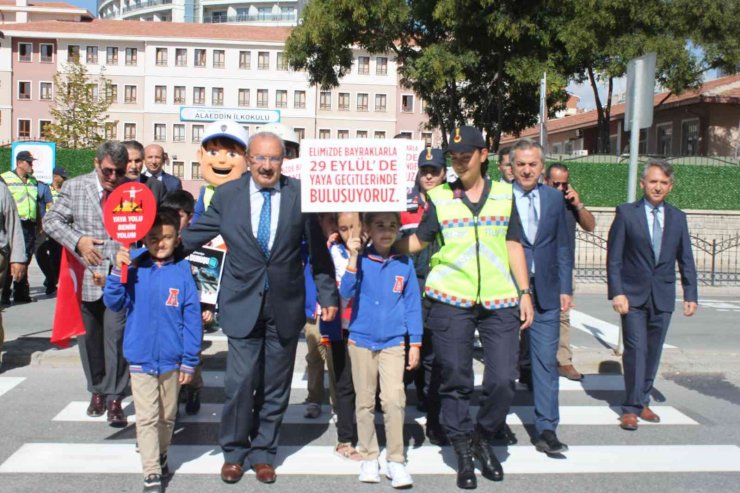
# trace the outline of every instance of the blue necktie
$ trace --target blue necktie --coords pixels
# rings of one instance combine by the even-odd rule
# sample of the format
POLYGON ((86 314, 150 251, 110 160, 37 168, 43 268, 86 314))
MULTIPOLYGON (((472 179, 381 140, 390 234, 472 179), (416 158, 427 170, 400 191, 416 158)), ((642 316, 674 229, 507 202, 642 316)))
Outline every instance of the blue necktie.
POLYGON ((271 189, 266 188, 261 190, 260 191, 264 200, 261 210, 260 215, 257 236, 257 241, 265 257, 269 257, 270 253, 269 245, 271 216, 271 189))
POLYGON ((531 192, 526 195, 529 201, 528 212, 528 230, 527 234, 530 241, 530 243, 534 244, 537 232, 538 226, 538 218, 537 213, 534 202, 535 198, 533 193, 531 192))
POLYGON ((659 221, 659 207, 654 207, 651 211, 653 215, 652 240, 652 246, 654 253, 656 263, 658 262, 660 255, 661 248, 662 244, 662 228, 659 221))

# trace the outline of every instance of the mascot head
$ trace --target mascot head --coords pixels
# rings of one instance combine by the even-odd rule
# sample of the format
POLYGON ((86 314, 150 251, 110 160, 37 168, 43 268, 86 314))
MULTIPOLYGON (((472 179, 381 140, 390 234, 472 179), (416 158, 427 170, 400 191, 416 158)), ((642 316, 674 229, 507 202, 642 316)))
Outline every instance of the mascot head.
POLYGON ((234 121, 220 120, 211 123, 204 130, 201 146, 198 150, 197 156, 200 163, 201 175, 208 184, 216 187, 222 184, 240 178, 247 170, 246 152, 248 141, 247 131, 240 125, 234 121))

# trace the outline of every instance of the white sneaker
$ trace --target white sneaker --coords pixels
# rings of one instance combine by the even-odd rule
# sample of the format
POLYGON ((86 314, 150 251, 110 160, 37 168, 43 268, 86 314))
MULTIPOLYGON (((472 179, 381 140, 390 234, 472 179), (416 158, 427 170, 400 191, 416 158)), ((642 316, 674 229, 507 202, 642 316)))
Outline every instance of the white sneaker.
POLYGON ((370 483, 380 483, 379 465, 377 460, 366 460, 361 462, 360 472, 359 477, 359 482, 370 483))
POLYGON ((413 480, 411 476, 407 471, 404 464, 393 462, 387 462, 387 470, 386 477, 392 481, 391 484, 393 488, 405 488, 413 485, 413 480))

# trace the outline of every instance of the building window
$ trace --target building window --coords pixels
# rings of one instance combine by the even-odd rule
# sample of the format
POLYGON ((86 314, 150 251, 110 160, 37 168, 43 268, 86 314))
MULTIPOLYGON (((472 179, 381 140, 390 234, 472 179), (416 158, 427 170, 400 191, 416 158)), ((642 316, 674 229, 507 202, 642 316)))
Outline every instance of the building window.
POLYGON ((375 131, 374 134, 374 138, 377 139, 384 139, 386 138, 386 134, 385 131, 375 131))
POLYGON ((79 62, 80 58, 80 46, 76 45, 69 45, 67 51, 67 55, 68 61, 73 62, 79 62))
POLYGON ((368 111, 369 105, 369 98, 368 94, 364 93, 358 93, 357 98, 357 111, 364 112, 368 111))
POLYGON ((31 138, 31 120, 26 119, 18 120, 18 138, 31 138))
MULTIPOLYGON (((617 134, 611 134, 610 137, 610 149, 612 155, 620 155, 619 147, 618 143, 619 143, 617 134)), ((552 146, 552 154, 560 154, 560 145, 552 146)))
POLYGON ((238 106, 243 107, 248 107, 250 104, 250 89, 240 88, 238 91, 238 106))
POLYGON ((288 95, 287 90, 276 90, 275 97, 276 97, 275 104, 276 108, 287 108, 287 99, 288 95))
POLYGON ((387 95, 385 94, 376 94, 375 99, 375 111, 378 112, 386 112, 387 110, 387 95))
POLYGON ((203 125, 197 124, 199 125, 193 125, 192 128, 192 142, 195 143, 199 143, 201 142, 204 129, 204 125, 203 125))
POLYGON ((699 155, 699 119, 693 119, 691 120, 682 121, 681 142, 681 154, 685 156, 699 155))
POLYGON ((18 57, 19 61, 24 62, 32 62, 33 54, 33 43, 18 43, 18 57))
POLYGON ((109 122, 105 124, 105 139, 108 140, 117 140, 118 138, 118 134, 117 132, 118 128, 116 123, 109 122))
POLYGON ((300 143, 305 137, 305 128, 294 128, 294 131, 300 143))
POLYGON ((165 141, 166 139, 166 126, 165 124, 161 124, 155 123, 154 126, 154 140, 157 141, 165 141))
POLYGON ((328 129, 320 129, 319 132, 319 139, 330 139, 331 137, 331 131, 328 129))
POLYGON ((183 48, 176 48, 175 53, 175 65, 181 67, 187 67, 187 49, 183 48))
POLYGON ((168 66, 168 48, 156 48, 155 53, 155 62, 157 66, 168 66))
POLYGON ((424 140, 426 148, 427 147, 431 147, 432 145, 432 133, 430 132, 422 132, 421 137, 422 135, 422 140, 424 140))
POLYGON ((401 95, 401 111, 405 113, 412 113, 414 110, 414 95, 401 95))
POLYGON ((173 104, 186 104, 186 86, 174 86, 174 93, 173 104))
POLYGON ((197 161, 192 161, 191 164, 191 179, 195 180, 201 178, 200 173, 200 163, 197 161))
POLYGON ((269 70, 269 52, 258 52, 258 69, 261 70, 269 70))
POLYGON ((350 107, 350 94, 348 93, 339 93, 338 96, 338 109, 341 111, 349 111, 350 107))
POLYGON ((294 94, 294 109, 305 109, 306 107, 306 91, 305 91, 299 90, 301 91, 295 91, 294 94))
POLYGON ((116 47, 107 47, 106 50, 106 64, 109 65, 118 65, 118 48, 116 47))
POLYGON ((137 65, 137 48, 126 48, 125 51, 125 64, 128 66, 133 66, 137 65))
POLYGON ((285 57, 283 52, 278 52, 277 55, 277 70, 280 71, 287 71, 289 68, 287 57, 285 57))
POLYGON ((213 53, 213 67, 216 68, 224 68, 225 66, 225 50, 214 50, 213 53))
POLYGON ((118 85, 116 84, 108 83, 106 87, 106 96, 111 103, 111 104, 116 103, 118 103, 118 85))
POLYGON ((124 140, 135 140, 136 138, 136 124, 134 123, 125 123, 124 126, 124 140))
POLYGON ((648 150, 648 129, 641 129, 639 136, 639 143, 638 154, 647 154, 648 150))
POLYGON ((657 144, 656 153, 665 156, 670 156, 672 153, 672 125, 671 123, 663 125, 658 125, 656 128, 656 138, 657 144))
POLYGON ((193 90, 193 104, 196 105, 204 105, 205 103, 205 88, 203 87, 194 87, 193 90))
POLYGON ((53 96, 52 86, 52 82, 40 82, 39 99, 44 100, 51 100, 53 96))
POLYGON ((248 70, 251 68, 251 51, 239 51, 239 69, 248 70))
POLYGON ((87 87, 89 93, 92 100, 97 102, 99 99, 99 86, 96 84, 88 84, 87 87))
POLYGON ((185 142, 185 125, 183 124, 174 124, 173 127, 173 142, 185 142))
POLYGON ((31 82, 27 81, 19 81, 18 84, 18 96, 17 96, 19 100, 31 100, 31 82))
POLYGON ((54 60, 54 44, 49 44, 41 43, 40 46, 40 62, 45 63, 52 63, 54 60))
POLYGON ((376 60, 376 75, 387 75, 388 67, 388 58, 386 57, 377 57, 376 60))
POLYGON ((358 72, 359 75, 369 75, 370 69, 370 57, 366 56, 361 56, 357 58, 358 72))
POLYGON ((86 64, 97 65, 98 63, 98 46, 86 46, 86 64))
POLYGON ((162 85, 155 85, 155 103, 162 104, 166 104, 167 100, 167 87, 162 85))
POLYGON ((368 136, 368 132, 365 130, 357 130, 356 133, 356 138, 361 138, 366 139, 368 136))
POLYGON ((197 67, 206 67, 206 61, 207 59, 206 54, 206 50, 204 49, 195 49, 194 52, 194 66, 197 67))
POLYGON ((349 130, 338 130, 337 134, 337 138, 340 139, 348 139, 349 137, 349 130))
POLYGON ((223 106, 224 102, 224 89, 219 87, 213 87, 212 90, 212 105, 217 106, 223 106))
POLYGON ((125 85, 124 96, 124 103, 137 103, 137 86, 133 85, 125 85))
POLYGON ((260 108, 266 108, 268 105, 268 90, 266 89, 258 89, 257 92, 257 107, 260 108))
POLYGON ((401 132, 398 134, 398 138, 403 139, 413 139, 413 134, 412 132, 404 131, 405 132, 401 132))
POLYGON ((183 179, 184 177, 184 162, 182 161, 173 161, 172 164, 172 174, 178 178, 183 179))
POLYGON ((320 109, 323 110, 331 110, 331 92, 327 91, 321 91, 320 96, 320 109))

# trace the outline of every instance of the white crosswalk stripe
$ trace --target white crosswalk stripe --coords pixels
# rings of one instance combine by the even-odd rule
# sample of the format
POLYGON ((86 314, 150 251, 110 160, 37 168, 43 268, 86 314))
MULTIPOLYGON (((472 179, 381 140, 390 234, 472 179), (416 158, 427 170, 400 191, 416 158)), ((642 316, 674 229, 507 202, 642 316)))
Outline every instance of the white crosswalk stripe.
POLYGON ((0 377, 0 396, 5 394, 25 380, 25 377, 0 377))

